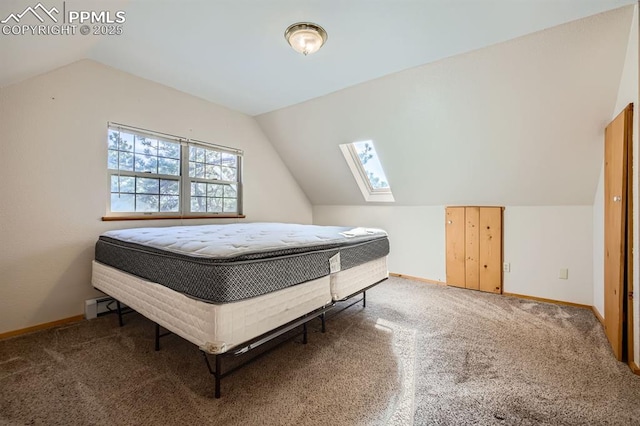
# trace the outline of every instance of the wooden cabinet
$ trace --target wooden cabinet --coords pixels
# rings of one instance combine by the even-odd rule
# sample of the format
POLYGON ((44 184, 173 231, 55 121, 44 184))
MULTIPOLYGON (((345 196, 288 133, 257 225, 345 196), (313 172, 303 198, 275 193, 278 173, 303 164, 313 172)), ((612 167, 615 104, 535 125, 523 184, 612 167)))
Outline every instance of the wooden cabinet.
POLYGON ((496 293, 502 293, 502 254, 503 238, 502 234, 503 212, 503 207, 485 207, 466 206, 462 207, 447 207, 445 220, 446 234, 446 280, 448 285, 496 293))

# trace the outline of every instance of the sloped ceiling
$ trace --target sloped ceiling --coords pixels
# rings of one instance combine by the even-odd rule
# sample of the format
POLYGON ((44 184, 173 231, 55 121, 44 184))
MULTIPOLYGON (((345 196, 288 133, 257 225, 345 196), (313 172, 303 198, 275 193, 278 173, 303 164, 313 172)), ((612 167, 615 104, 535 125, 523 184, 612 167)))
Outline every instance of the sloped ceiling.
MULTIPOLYGON (((251 115, 269 112, 395 72, 456 55, 631 3, 636 0, 267 0, 162 0, 42 0, 44 5, 62 10, 122 10, 127 13, 121 36, 10 36, 0 35, 0 51, 2 55, 0 70, 0 86, 7 85, 83 58, 88 58, 251 115), (317 22, 328 31, 329 39, 321 51, 306 58, 294 52, 286 43, 283 34, 288 25, 299 21, 317 22)), ((36 4, 40 0, 1 0, 0 5, 0 20, 36 4)), ((22 24, 38 24, 34 17, 26 16, 22 24)))
MULTIPOLYGON (((624 59, 633 6, 611 9, 637 0, 268 0, 212 0, 168 1, 128 0, 65 0, 66 10, 125 10, 127 18, 122 36, 0 36, 0 86, 4 86, 86 57, 251 115, 263 113, 256 118, 313 204, 365 204, 338 148, 338 144, 372 138, 381 156, 398 205, 483 204, 553 205, 592 204, 601 161, 602 130, 611 116, 624 59), (308 20, 322 24, 330 35, 326 46, 316 54, 305 58, 291 50, 283 38, 283 31, 292 22, 308 20)), ((38 0, 0 0, 0 19, 34 6, 38 0)), ((45 6, 62 8, 62 0, 42 0, 45 6)))
POLYGON ((339 144, 370 139, 374 141, 398 205, 486 204, 505 205, 592 205, 602 160, 603 129, 611 119, 625 56, 633 8, 629 6, 579 20, 493 46, 396 73, 293 106, 258 116, 257 120, 314 205, 366 204, 338 148, 339 144))

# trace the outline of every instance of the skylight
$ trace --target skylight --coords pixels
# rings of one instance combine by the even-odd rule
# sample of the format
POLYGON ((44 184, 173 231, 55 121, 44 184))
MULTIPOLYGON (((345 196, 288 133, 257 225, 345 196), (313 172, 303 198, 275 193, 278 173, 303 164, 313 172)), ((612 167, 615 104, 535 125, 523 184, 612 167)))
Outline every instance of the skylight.
POLYGON ((387 179, 372 141, 365 141, 361 142, 355 142, 352 144, 368 180, 370 186, 373 190, 386 189, 390 189, 387 179))
POLYGON ((371 140, 339 145, 354 177, 366 201, 377 202, 391 202, 395 201, 385 174, 379 157, 371 140))

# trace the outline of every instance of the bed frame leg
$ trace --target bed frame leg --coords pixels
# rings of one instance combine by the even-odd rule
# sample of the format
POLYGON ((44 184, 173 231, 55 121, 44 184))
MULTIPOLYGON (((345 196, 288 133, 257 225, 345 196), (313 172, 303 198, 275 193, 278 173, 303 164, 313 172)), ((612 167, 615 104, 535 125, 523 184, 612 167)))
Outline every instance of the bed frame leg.
POLYGON ((222 356, 218 353, 215 357, 216 367, 214 375, 215 381, 215 398, 218 399, 221 397, 221 363, 222 356))
POLYGON ((117 311, 119 324, 120 327, 123 327, 124 323, 123 322, 123 317, 121 304, 120 302, 116 300, 117 311))
POLYGON ((363 303, 363 308, 366 308, 366 291, 365 292, 364 290, 362 299, 363 303))
POLYGON ((155 351, 159 351, 160 349, 160 327, 158 323, 155 323, 155 351))
POLYGON ((326 315, 327 314, 323 313, 320 315, 321 323, 321 332, 324 333, 326 332, 326 315))
POLYGON ((302 342, 303 344, 307 344, 307 324, 306 321, 303 325, 303 338, 302 342))
POLYGON ((206 352, 201 351, 210 374, 214 376, 215 386, 215 398, 218 399, 221 397, 221 378, 222 380, 221 368, 222 354, 215 354, 215 370, 212 369, 206 352))

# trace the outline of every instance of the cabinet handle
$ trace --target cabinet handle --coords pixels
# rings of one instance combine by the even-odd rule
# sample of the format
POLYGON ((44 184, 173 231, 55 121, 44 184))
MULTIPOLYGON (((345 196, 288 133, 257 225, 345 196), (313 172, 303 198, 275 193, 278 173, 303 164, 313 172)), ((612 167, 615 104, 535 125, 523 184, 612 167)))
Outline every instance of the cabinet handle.
POLYGON ((620 202, 622 199, 622 197, 620 196, 614 196, 613 199, 614 202, 620 202))

